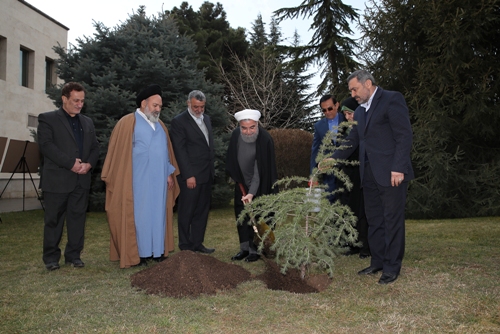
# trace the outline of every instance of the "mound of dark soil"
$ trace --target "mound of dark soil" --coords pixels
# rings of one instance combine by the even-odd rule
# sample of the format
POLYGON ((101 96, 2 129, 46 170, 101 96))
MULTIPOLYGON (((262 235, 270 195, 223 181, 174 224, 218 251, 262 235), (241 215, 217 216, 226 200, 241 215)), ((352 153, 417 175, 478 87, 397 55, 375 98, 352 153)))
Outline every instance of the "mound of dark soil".
POLYGON ((331 281, 328 275, 316 275, 310 276, 303 280, 301 279, 299 270, 292 268, 287 270, 286 274, 284 275, 280 272, 280 268, 276 262, 268 259, 264 259, 266 266, 266 271, 262 274, 257 276, 256 278, 264 281, 268 288, 274 290, 280 290, 297 293, 314 293, 322 291, 327 288, 331 281))
POLYGON ((201 294, 207 294, 212 295, 219 291, 235 288, 239 284, 250 279, 251 273, 240 266, 223 262, 213 257, 196 253, 191 251, 182 251, 172 255, 162 262, 154 266, 138 272, 131 276, 131 280, 132 286, 145 290, 146 293, 161 295, 172 297, 195 297, 201 294))
MULTIPOLYGON (((189 251, 182 251, 172 255, 164 261, 154 266, 135 273, 131 277, 132 286, 143 290, 147 293, 172 297, 196 297, 202 294, 214 295, 219 291, 232 289, 242 282, 252 279, 250 272, 238 265, 223 262, 211 256, 204 255, 189 251)), ((312 293, 324 290, 331 282, 327 275, 317 275, 309 277, 305 280, 300 279, 300 272, 295 269, 288 270, 286 275, 281 274, 279 267, 273 260, 263 258, 266 264, 266 272, 254 278, 263 281, 269 289, 287 291, 297 293, 312 293)))

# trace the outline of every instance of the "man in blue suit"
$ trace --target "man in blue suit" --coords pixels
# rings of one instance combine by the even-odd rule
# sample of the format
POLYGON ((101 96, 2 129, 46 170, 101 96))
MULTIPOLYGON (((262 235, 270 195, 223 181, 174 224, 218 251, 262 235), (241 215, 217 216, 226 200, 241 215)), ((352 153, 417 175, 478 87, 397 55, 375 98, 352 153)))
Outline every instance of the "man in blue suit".
POLYGON ((379 280, 379 284, 387 284, 395 281, 399 277, 405 246, 405 207, 408 184, 414 177, 410 156, 412 144, 412 132, 407 105, 402 94, 394 91, 388 91, 376 86, 373 76, 365 70, 358 70, 348 77, 348 86, 352 96, 360 105, 355 111, 354 119, 358 124, 353 128, 347 138, 348 149, 336 151, 333 157, 342 159, 346 158, 359 146, 360 174, 364 196, 366 214, 369 227, 368 238, 371 254, 371 265, 357 273, 361 275, 372 275, 382 271, 382 275, 379 280))
MULTIPOLYGON (((314 134, 310 162, 310 173, 312 174, 313 169, 317 166, 316 158, 323 140, 328 131, 332 131, 337 132, 338 126, 341 123, 345 121, 345 116, 341 113, 337 112, 340 104, 332 95, 324 95, 320 100, 319 105, 325 117, 318 121, 314 126, 314 134)), ((328 186, 327 191, 331 193, 335 190, 335 177, 332 175, 322 174, 322 182, 328 186)), ((335 201, 335 196, 329 196, 330 202, 335 201)))

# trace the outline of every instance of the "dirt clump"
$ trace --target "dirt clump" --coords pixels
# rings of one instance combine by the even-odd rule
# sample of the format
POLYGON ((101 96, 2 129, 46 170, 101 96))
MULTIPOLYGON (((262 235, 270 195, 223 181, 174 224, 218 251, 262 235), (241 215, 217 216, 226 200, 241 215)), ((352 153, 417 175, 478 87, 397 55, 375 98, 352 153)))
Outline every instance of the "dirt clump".
POLYGON ((325 290, 331 282, 331 279, 325 274, 307 276, 305 280, 301 279, 300 271, 294 268, 289 268, 284 276, 280 271, 280 267, 274 260, 264 259, 266 266, 266 271, 262 274, 258 275, 256 278, 261 280, 266 284, 267 288, 274 290, 281 290, 296 293, 316 293, 325 290))
POLYGON ((191 251, 182 251, 172 255, 161 263, 135 273, 131 277, 132 286, 143 290, 148 294, 152 294, 178 298, 185 297, 197 297, 202 294, 213 295, 220 291, 232 289, 241 283, 253 279, 258 279, 263 281, 269 289, 286 291, 296 293, 314 293, 322 291, 331 283, 331 279, 326 275, 311 275, 304 280, 300 279, 300 271, 296 269, 289 269, 285 275, 281 274, 278 264, 274 261, 263 257, 266 265, 265 272, 253 278, 250 272, 239 265, 223 262, 212 256, 199 254, 191 251))
POLYGON ((172 297, 196 297, 202 294, 212 295, 222 290, 226 290, 234 288, 239 284, 250 279, 251 275, 249 271, 237 265, 223 262, 211 256, 204 255, 189 251, 182 251, 170 256, 162 262, 154 266, 138 272, 131 276, 131 282, 132 286, 143 290, 147 293, 172 297))

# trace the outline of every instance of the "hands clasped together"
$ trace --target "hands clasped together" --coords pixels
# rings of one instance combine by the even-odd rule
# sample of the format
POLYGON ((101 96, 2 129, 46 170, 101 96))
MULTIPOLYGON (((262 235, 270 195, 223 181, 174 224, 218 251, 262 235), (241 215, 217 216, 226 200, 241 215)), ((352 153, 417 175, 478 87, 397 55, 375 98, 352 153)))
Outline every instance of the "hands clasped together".
POLYGON ((90 170, 93 167, 89 164, 91 163, 85 163, 80 160, 82 159, 77 158, 76 160, 75 158, 75 163, 73 167, 71 169, 72 172, 79 174, 87 174, 90 170))

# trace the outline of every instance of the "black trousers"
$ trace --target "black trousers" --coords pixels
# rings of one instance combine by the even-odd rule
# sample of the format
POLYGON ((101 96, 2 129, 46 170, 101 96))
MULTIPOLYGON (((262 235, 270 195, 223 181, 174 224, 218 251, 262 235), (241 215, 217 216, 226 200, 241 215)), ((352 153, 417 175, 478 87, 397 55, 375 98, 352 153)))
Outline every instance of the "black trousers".
POLYGON ((371 266, 378 268, 383 268, 383 272, 399 274, 401 267, 405 249, 405 210, 408 182, 404 180, 399 186, 393 187, 385 187, 378 184, 373 175, 370 163, 366 163, 364 168, 363 189, 366 216, 368 221, 368 240, 371 253, 371 266))
MULTIPOLYGON (((257 248, 254 242, 254 234, 253 225, 249 223, 250 219, 247 215, 244 219, 243 223, 237 225, 237 229, 239 238, 240 246, 248 242, 249 249, 244 249, 250 251, 252 253, 256 253, 257 248)), ((240 188, 238 184, 236 184, 234 194, 234 206, 235 216, 237 220, 244 209, 244 205, 241 199, 243 195, 240 188)))
POLYGON ((66 261, 71 261, 75 259, 79 259, 84 246, 84 236, 87 206, 88 207, 89 190, 78 186, 70 193, 62 193, 44 192, 44 203, 45 207, 44 226, 43 255, 43 260, 45 264, 52 263, 58 263, 61 256, 61 250, 59 247, 63 232, 64 222, 66 219, 67 231, 67 243, 65 249, 64 256, 66 261))
POLYGON ((180 190, 178 201, 178 231, 179 243, 178 245, 181 250, 197 250, 203 244, 208 218, 210 206, 212 181, 198 185, 193 189, 189 189, 185 181, 179 180, 180 190))

